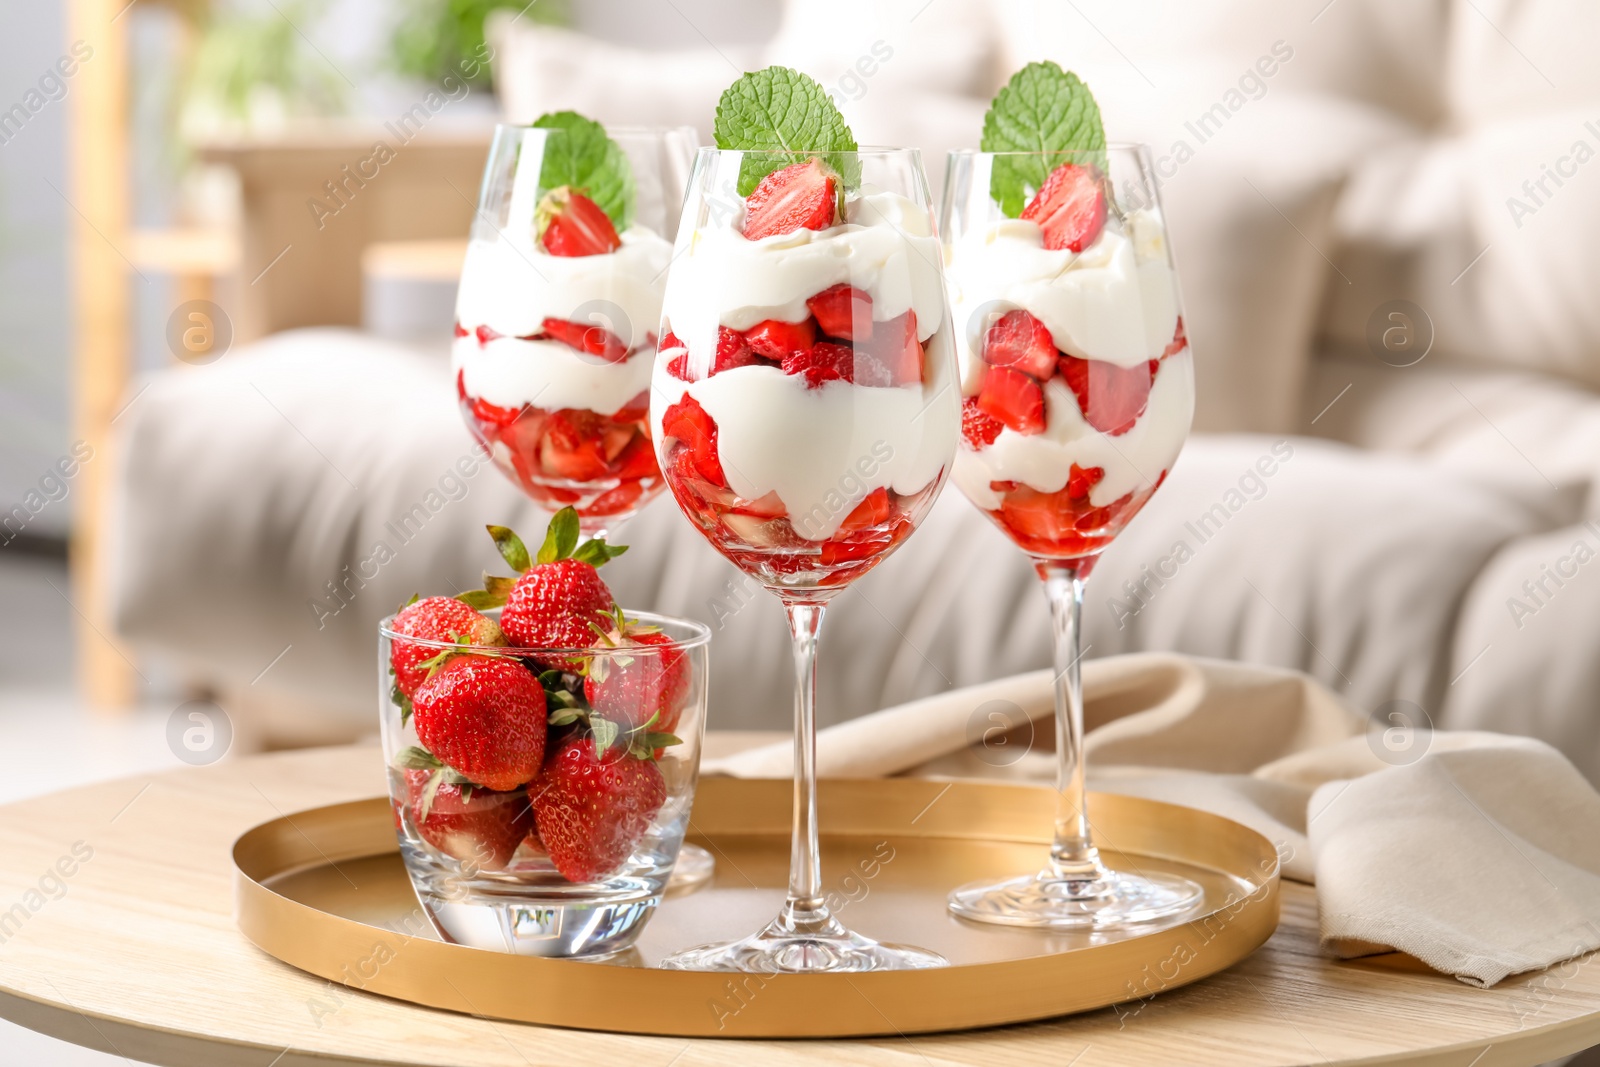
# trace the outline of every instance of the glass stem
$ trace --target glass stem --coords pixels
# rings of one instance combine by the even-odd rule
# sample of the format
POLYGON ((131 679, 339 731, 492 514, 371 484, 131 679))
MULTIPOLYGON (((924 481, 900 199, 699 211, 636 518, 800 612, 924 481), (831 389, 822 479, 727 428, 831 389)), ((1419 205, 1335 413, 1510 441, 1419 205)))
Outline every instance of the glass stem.
POLYGON ((1092 840, 1086 812, 1087 793, 1083 744, 1083 701, 1080 666, 1081 648, 1081 613, 1084 583, 1075 567, 1047 560, 1037 565, 1051 609, 1054 649, 1054 693, 1057 759, 1057 806, 1050 869, 1045 872, 1048 876, 1075 881, 1096 879, 1105 873, 1092 840))
POLYGON ((791 931, 821 933, 831 927, 832 920, 822 892, 817 813, 815 689, 818 635, 824 611, 823 604, 790 602, 785 605, 792 637, 796 677, 794 748, 792 849, 788 897, 779 923, 791 931))

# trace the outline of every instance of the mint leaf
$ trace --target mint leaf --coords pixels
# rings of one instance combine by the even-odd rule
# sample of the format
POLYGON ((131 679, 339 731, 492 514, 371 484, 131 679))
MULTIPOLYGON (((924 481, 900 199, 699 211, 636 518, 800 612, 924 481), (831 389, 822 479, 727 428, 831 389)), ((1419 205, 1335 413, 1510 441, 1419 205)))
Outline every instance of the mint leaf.
POLYGON ((714 123, 714 140, 719 149, 766 153, 744 156, 737 185, 740 197, 749 196, 765 175, 792 164, 819 156, 852 187, 860 182, 860 160, 837 153, 855 153, 858 145, 828 92, 809 76, 786 67, 776 66, 745 74, 721 94, 714 123))
POLYGON ((1033 194, 1043 185, 1050 172, 1063 162, 1084 162, 1072 153, 1096 153, 1095 163, 1103 171, 1104 165, 1098 154, 1104 151, 1105 137, 1099 109, 1090 90, 1074 73, 1064 71, 1052 61, 1034 62, 1020 69, 998 93, 986 114, 980 147, 982 151, 1044 153, 1036 156, 998 157, 992 163, 991 194, 1008 217, 1018 217, 1033 194))
POLYGON ((553 131, 545 140, 539 184, 546 191, 565 186, 576 187, 604 210, 620 232, 628 227, 634 209, 635 183, 631 166, 624 152, 606 133, 601 125, 572 111, 546 113, 533 123, 533 127, 553 131))

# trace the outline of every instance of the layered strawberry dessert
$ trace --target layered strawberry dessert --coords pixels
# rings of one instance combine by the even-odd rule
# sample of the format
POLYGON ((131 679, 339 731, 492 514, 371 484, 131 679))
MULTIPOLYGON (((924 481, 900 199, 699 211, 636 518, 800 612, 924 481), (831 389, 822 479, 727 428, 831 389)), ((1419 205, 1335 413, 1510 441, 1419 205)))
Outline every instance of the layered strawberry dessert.
MULTIPOLYGON (((660 350, 652 383, 652 414, 658 458, 679 504, 721 552, 769 586, 796 589, 841 586, 869 569, 910 534, 942 484, 960 425, 940 269, 941 252, 926 210, 904 197, 865 186, 847 192, 841 176, 815 157, 768 173, 727 220, 684 226, 665 298, 660 350)), ((731 186, 738 156, 718 161, 730 174, 710 176, 718 186, 731 186)))
POLYGON ((619 233, 606 213, 581 191, 563 186, 545 194, 530 225, 508 227, 469 245, 459 292, 452 360, 463 417, 498 465, 536 501, 551 510, 573 505, 591 528, 631 515, 660 489, 660 476, 648 432, 648 392, 670 243, 647 228, 635 224, 619 233))
POLYGON ((961 490, 1027 552, 1039 559, 1079 561, 1082 574, 1121 528, 1136 514, 1164 479, 1188 432, 1194 404, 1193 366, 1178 308, 1163 220, 1155 207, 1108 215, 1107 186, 1095 167, 1066 162, 1053 170, 1019 217, 974 230, 951 245, 948 277, 957 331, 962 393, 962 440, 952 476, 961 490))

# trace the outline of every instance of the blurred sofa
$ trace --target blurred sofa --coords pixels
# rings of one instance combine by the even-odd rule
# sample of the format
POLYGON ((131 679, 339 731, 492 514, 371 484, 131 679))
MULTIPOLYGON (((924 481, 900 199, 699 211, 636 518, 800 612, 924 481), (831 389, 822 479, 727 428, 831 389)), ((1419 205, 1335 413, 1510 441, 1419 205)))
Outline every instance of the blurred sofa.
MULTIPOLYGON (((987 98, 1021 62, 1048 56, 1079 72, 1096 91, 1111 139, 1148 141, 1158 159, 1200 386, 1195 435, 1162 491, 1096 569, 1085 611, 1089 656, 1159 648, 1305 669, 1375 717, 1539 735, 1600 778, 1600 525, 1593 485, 1600 466, 1600 161, 1600 73, 1583 53, 1600 35, 1600 10, 1547 0, 1350 0, 1039 4, 958 0, 903 4, 795 0, 767 47, 653 54, 503 17, 491 25, 501 106, 513 121, 572 106, 608 121, 708 124, 718 94, 740 67, 780 61, 806 70, 832 89, 861 142, 922 145, 936 187, 945 149, 975 144, 987 98)), ((161 371, 124 419, 115 598, 123 636, 176 661, 264 744, 336 740, 369 731, 377 695, 374 624, 412 593, 466 589, 495 561, 485 522, 535 530, 545 519, 473 453, 450 389, 444 345, 401 345, 347 328, 283 332, 210 364, 161 371)), ((1019 554, 952 490, 900 552, 828 609, 820 702, 824 722, 1047 663, 1049 629, 1035 578, 1019 554)), ((625 604, 697 617, 714 625, 712 726, 781 729, 788 721, 791 680, 780 609, 703 543, 664 499, 622 531, 634 548, 606 571, 625 604)))

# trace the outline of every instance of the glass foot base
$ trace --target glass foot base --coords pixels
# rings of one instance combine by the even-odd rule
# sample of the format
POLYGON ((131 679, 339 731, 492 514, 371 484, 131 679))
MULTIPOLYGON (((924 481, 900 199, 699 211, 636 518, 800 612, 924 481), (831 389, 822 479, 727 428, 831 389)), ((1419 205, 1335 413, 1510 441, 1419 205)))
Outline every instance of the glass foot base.
POLYGON ((834 920, 819 932, 797 933, 779 921, 758 933, 736 941, 716 943, 683 950, 661 961, 663 969, 774 974, 785 973, 859 972, 947 967, 948 961, 936 953, 913 947, 881 943, 848 930, 834 920))
POLYGON ((667 892, 675 894, 685 892, 698 888, 710 880, 715 871, 715 859, 706 849, 685 842, 681 847, 667 886, 667 892))
POLYGON ((979 922, 1023 927, 1064 929, 1099 928, 1171 918, 1193 909, 1204 897, 1200 886, 1186 879, 1168 874, 1134 875, 1104 869, 1098 876, 1086 879, 1060 878, 1049 872, 992 883, 976 883, 956 889, 949 895, 948 907, 956 916, 979 922))

